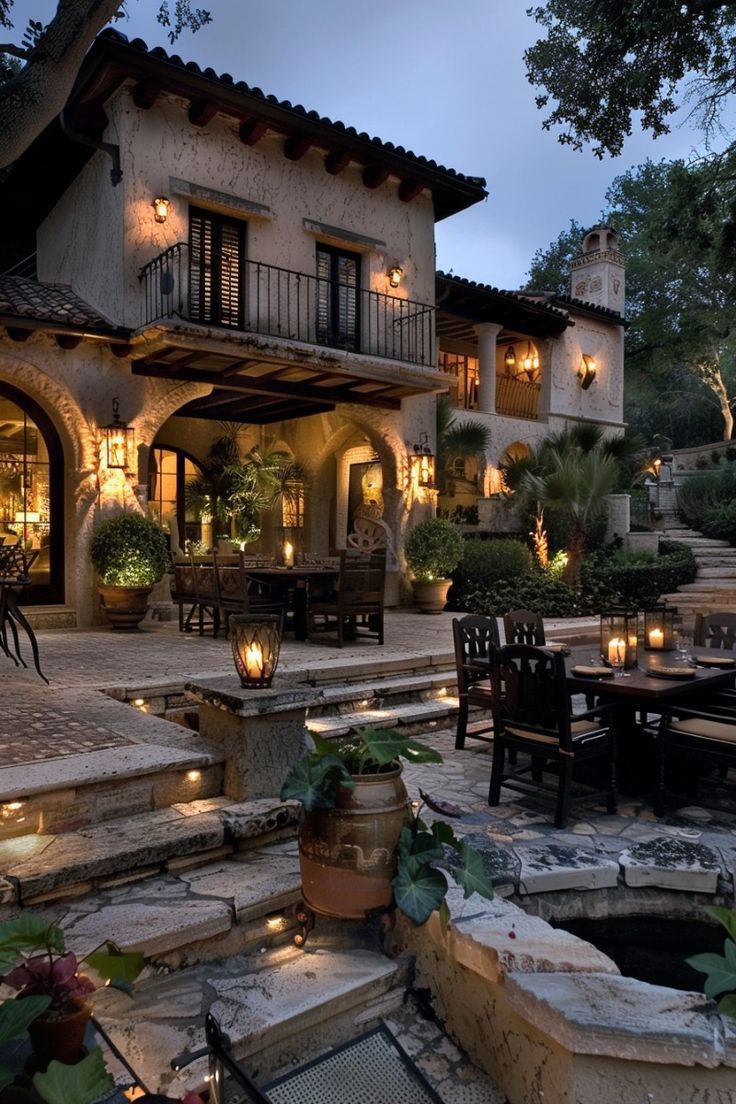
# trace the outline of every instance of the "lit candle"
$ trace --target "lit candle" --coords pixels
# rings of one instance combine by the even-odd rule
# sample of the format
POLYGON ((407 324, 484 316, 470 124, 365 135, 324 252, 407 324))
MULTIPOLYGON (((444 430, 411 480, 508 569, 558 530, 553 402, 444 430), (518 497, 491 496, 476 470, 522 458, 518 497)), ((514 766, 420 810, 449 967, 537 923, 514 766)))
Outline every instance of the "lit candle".
POLYGON ((649 647, 655 649, 664 649, 664 633, 662 629, 656 628, 649 631, 649 647))
POLYGON ((256 641, 248 646, 246 650, 245 663, 247 674, 249 678, 261 678, 263 674, 263 653, 262 646, 256 641))
POLYGON ((611 664, 624 663, 626 654, 626 641, 620 638, 613 638, 609 640, 608 649, 608 659, 611 664))
POLYGON ((284 566, 289 567, 294 567, 294 545, 289 541, 285 541, 283 547, 283 558, 284 566))

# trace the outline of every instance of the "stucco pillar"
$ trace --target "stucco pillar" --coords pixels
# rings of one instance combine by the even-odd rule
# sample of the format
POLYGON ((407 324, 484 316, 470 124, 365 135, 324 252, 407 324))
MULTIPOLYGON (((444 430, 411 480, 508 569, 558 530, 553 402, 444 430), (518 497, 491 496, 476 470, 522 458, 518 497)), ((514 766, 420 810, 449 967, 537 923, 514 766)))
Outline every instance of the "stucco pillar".
POLYGON ((496 339, 502 328, 500 324, 486 323, 473 326, 478 340, 479 378, 478 411, 484 413, 495 413, 496 407, 496 339))

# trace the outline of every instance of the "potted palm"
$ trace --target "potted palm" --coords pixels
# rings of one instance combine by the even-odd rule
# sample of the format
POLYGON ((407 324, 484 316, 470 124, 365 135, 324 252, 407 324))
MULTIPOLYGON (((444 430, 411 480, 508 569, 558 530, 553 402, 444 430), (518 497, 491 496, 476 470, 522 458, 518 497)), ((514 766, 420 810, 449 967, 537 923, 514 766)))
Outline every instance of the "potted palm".
POLYGON ((413 587, 414 605, 423 613, 437 614, 443 611, 447 598, 447 594, 452 582, 450 575, 462 559, 464 545, 461 533, 453 523, 444 518, 430 518, 420 523, 411 530, 405 544, 404 552, 407 563, 413 574, 413 587))
POLYGON ((154 522, 138 513, 125 512, 103 521, 97 529, 91 541, 90 556, 101 581, 99 588, 100 602, 114 630, 136 630, 146 613, 148 597, 154 584, 162 578, 169 564, 167 541, 163 532, 154 522))
MULTIPOLYGON (((473 891, 490 898, 493 892, 480 855, 460 840, 446 822, 436 821, 428 828, 409 801, 401 775, 401 758, 412 763, 443 762, 440 753, 395 731, 365 729, 331 741, 315 735, 315 750, 296 764, 283 784, 281 798, 301 800, 304 809, 299 830, 299 851, 303 893, 307 906, 318 913, 356 920, 395 904, 413 921, 422 925, 437 908, 446 919, 449 915, 445 900, 448 884, 441 867, 448 869, 469 897, 473 891)), ((446 816, 462 816, 461 809, 421 793, 422 802, 446 816)))

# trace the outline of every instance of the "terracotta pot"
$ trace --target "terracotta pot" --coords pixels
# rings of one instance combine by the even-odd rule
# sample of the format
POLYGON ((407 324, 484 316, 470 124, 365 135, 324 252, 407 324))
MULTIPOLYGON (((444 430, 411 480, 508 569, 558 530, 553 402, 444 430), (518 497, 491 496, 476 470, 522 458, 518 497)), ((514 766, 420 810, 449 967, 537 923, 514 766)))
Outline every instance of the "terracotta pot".
POLYGON ((453 581, 449 579, 438 579, 427 582, 414 580, 412 584, 414 605, 420 613, 439 614, 444 610, 449 589, 453 581))
POLYGON ((60 1015, 56 1018, 40 1017, 30 1024, 29 1031, 33 1055, 32 1060, 35 1071, 44 1071, 51 1060, 55 1060, 65 1064, 75 1064, 85 1056, 84 1040, 87 1024, 92 1014, 92 1009, 89 1004, 83 1003, 71 1006, 73 1010, 65 1015, 60 1015))
POLYGON ((360 919, 373 910, 389 908, 393 898, 391 882, 396 873, 395 849, 401 829, 411 823, 410 805, 399 767, 389 772, 354 777, 354 791, 342 791, 337 808, 305 813, 299 829, 300 870, 305 903, 316 912, 334 917, 360 919))
POLYGON ((106 586, 99 586, 100 603, 114 630, 131 631, 137 630, 139 624, 146 615, 148 598, 152 590, 152 586, 140 587, 106 586))

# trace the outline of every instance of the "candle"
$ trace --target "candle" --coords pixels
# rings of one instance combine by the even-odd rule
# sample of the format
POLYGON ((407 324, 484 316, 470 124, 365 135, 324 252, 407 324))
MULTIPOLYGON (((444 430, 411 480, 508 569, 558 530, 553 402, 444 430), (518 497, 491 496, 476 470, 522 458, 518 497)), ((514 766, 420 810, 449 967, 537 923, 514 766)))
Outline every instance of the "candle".
POLYGON ((283 547, 283 558, 284 566, 289 567, 294 567, 294 545, 289 541, 285 541, 283 547))
POLYGON ((664 649, 664 633, 662 629, 656 628, 649 631, 649 647, 655 649, 664 649))
POLYGON ((620 663, 624 663, 626 654, 626 641, 620 638, 610 638, 608 646, 608 661, 613 665, 620 663))
POLYGON ((248 646, 246 650, 245 663, 247 674, 249 678, 261 678, 264 672, 263 667, 263 653, 262 646, 256 641, 248 646))

